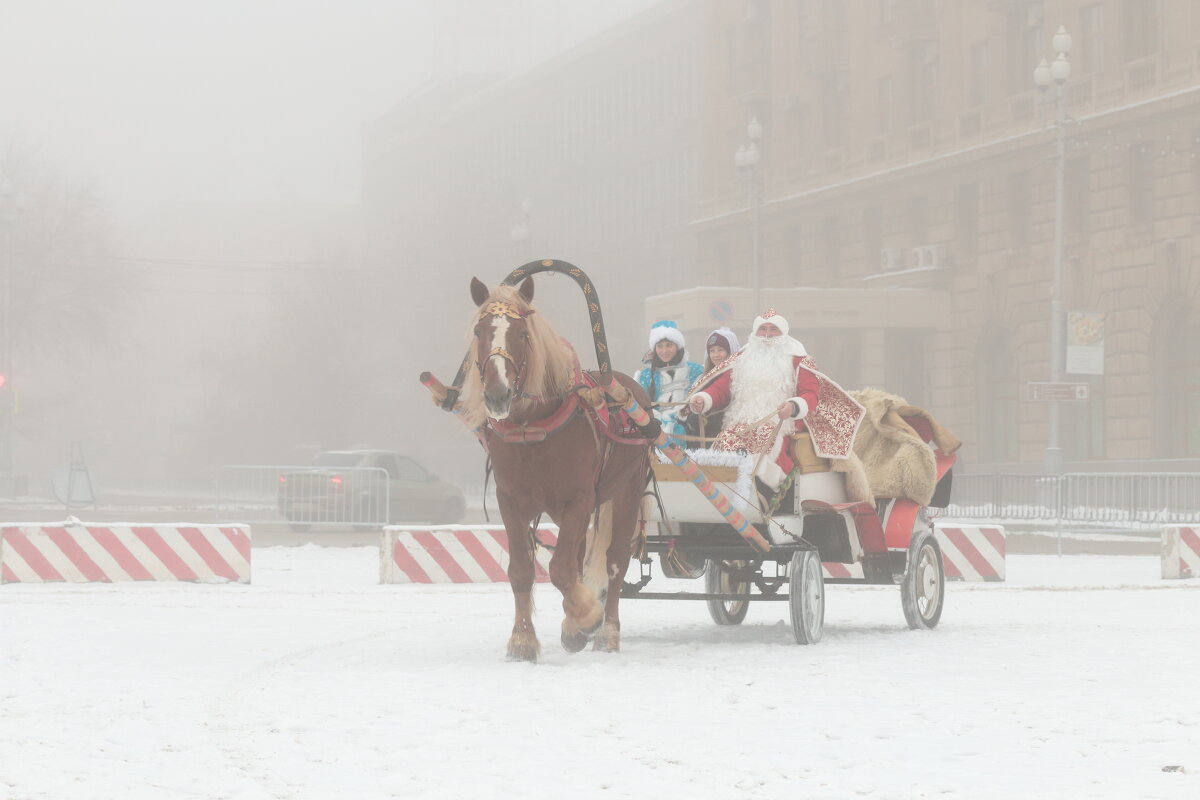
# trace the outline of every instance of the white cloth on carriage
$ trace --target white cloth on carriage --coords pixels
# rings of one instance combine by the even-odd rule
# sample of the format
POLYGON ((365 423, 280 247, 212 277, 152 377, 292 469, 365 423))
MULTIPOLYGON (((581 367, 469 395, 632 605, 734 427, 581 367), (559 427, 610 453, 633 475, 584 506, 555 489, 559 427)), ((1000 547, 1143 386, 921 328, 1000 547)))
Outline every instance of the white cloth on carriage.
MULTIPOLYGON (((690 458, 702 467, 711 466, 738 467, 738 478, 734 488, 736 494, 732 497, 728 498, 735 509, 743 513, 747 510, 756 494, 753 482, 753 475, 757 456, 731 451, 705 449, 690 449, 685 451, 690 458)), ((671 463, 662 452, 655 450, 662 463, 671 463)))

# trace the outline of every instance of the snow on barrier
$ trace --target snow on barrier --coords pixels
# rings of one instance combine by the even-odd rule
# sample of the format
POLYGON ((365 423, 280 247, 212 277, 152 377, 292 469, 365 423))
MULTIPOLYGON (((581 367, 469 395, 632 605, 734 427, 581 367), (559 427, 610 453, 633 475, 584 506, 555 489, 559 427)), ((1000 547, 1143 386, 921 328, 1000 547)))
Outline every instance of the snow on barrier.
POLYGON ((1200 578, 1200 526, 1166 526, 1163 531, 1161 557, 1162 579, 1200 578))
POLYGON ((251 555, 249 525, 180 524, 154 525, 81 523, 75 519, 64 523, 4 525, 0 530, 0 583, 175 581, 206 583, 249 583, 251 555))
POLYGON ((942 550, 945 574, 947 580, 1001 582, 1005 580, 1006 535, 1002 526, 938 526, 935 530, 938 543, 942 550))
MULTIPOLYGON (((473 527, 469 528, 388 526, 384 528, 381 540, 380 569, 380 582, 384 584, 417 583, 508 583, 508 537, 503 527, 473 527)), ((552 552, 545 545, 537 549, 535 561, 535 581, 549 582, 549 562, 552 552)), ((554 546, 557 541, 557 526, 540 527, 537 534, 540 544, 554 546)))

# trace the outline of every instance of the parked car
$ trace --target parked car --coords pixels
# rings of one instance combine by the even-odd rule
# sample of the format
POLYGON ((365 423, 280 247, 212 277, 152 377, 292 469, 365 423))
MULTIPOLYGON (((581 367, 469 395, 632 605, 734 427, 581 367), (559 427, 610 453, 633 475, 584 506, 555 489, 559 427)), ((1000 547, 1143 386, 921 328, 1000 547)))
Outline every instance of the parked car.
POLYGON ((295 531, 307 530, 312 524, 346 523, 364 526, 375 526, 393 522, 432 522, 438 524, 449 524, 459 521, 465 512, 465 500, 459 488, 442 480, 409 457, 391 451, 375 450, 323 451, 315 455, 311 467, 283 472, 278 479, 278 503, 283 516, 295 531))

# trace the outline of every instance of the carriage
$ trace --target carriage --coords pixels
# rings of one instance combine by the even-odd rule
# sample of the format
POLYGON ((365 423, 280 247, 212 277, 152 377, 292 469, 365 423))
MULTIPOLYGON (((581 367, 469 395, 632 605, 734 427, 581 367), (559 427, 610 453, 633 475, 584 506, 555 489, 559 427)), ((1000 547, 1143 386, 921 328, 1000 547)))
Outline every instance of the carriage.
POLYGON ((945 577, 941 552, 927 508, 945 506, 949 500, 955 455, 936 448, 928 422, 917 416, 901 418, 933 452, 937 485, 927 506, 907 497, 876 498, 874 502, 846 502, 844 474, 806 463, 788 491, 776 501, 774 513, 764 513, 766 498, 753 488, 753 457, 736 464, 701 466, 718 491, 738 501, 739 510, 770 546, 765 552, 735 531, 674 464, 654 463, 654 497, 647 505, 646 518, 653 524, 645 537, 639 580, 625 582, 623 598, 704 600, 716 625, 737 625, 745 619, 751 601, 788 601, 792 631, 797 644, 814 644, 822 637, 826 584, 899 585, 902 611, 910 629, 935 628, 943 610, 945 577), (694 580, 704 576, 704 591, 647 591, 652 575, 651 554, 656 554, 666 578, 694 580))
POLYGON ((801 468, 779 497, 759 494, 755 458, 720 454, 725 463, 696 464, 703 452, 687 453, 646 413, 651 401, 636 381, 612 370, 596 287, 577 266, 550 259, 523 264, 492 290, 474 278, 471 345, 450 387, 426 372, 420 378, 441 408, 458 414, 486 450, 509 543, 509 575, 516 617, 506 650, 509 660, 537 662, 541 648, 531 621, 537 522, 546 513, 559 525, 559 538, 549 566, 550 579, 563 595, 562 646, 575 653, 592 641, 594 649, 611 652, 620 650, 620 599, 704 599, 717 624, 740 624, 751 602, 787 599, 796 643, 815 644, 822 636, 826 583, 899 584, 904 615, 911 628, 932 628, 939 622, 944 602, 944 572, 940 550, 925 508, 947 503, 957 441, 918 408, 894 405, 886 394, 873 419, 886 442, 881 452, 916 452, 918 481, 869 478, 857 455, 827 460, 803 451, 803 433, 791 445, 801 468), (588 307, 598 370, 584 373, 572 346, 552 330, 532 304, 535 272, 565 275, 578 283, 588 307), (655 552, 668 578, 705 578, 705 592, 647 592, 655 552), (632 562, 641 565, 638 581, 625 578, 632 562), (640 535, 639 515, 656 529, 640 535), (859 480, 847 480, 858 463, 859 480))

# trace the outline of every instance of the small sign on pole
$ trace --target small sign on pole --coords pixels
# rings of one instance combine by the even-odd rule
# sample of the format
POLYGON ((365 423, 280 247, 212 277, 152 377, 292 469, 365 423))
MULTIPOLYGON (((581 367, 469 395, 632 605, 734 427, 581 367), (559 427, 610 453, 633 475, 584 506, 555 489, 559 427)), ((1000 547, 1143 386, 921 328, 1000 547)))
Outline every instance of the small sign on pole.
POLYGON ((1083 375, 1104 375, 1104 315, 1100 313, 1079 311, 1072 311, 1067 313, 1066 364, 1066 372, 1070 374, 1083 375))
POLYGON ((1030 382, 1026 384, 1028 389, 1027 400, 1034 402, 1052 402, 1085 401, 1089 400, 1089 385, 1085 383, 1043 382, 1030 382))

